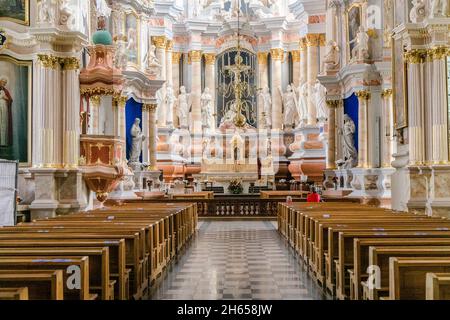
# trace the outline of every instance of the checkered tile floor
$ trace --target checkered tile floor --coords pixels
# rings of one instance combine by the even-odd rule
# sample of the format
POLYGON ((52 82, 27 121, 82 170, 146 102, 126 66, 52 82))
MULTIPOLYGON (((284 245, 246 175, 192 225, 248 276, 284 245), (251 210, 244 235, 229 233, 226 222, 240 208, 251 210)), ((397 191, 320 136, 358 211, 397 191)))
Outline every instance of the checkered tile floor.
POLYGON ((275 223, 260 221, 208 221, 200 223, 199 231, 178 262, 174 264, 161 281, 157 283, 151 294, 151 299, 182 299, 191 300, 242 299, 271 299, 275 300, 284 299, 294 300, 313 299, 325 299, 322 289, 310 278, 294 256, 283 239, 278 234, 275 223))

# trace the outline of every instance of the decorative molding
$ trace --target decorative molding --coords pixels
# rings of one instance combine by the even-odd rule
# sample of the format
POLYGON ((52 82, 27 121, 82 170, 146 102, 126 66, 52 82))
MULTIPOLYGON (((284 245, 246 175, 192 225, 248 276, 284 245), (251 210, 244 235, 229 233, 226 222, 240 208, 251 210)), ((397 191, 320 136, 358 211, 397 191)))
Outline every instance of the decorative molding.
POLYGON ((258 62, 259 64, 266 65, 268 60, 268 54, 270 53, 266 52, 258 52, 257 56, 258 62))
POLYGON ((183 52, 172 52, 172 63, 179 64, 180 58, 181 60, 182 53, 183 52))
POLYGON ((38 60, 42 65, 45 68, 56 69, 59 64, 59 58, 55 56, 43 54, 38 54, 38 60))
POLYGON ((424 62, 426 57, 427 57, 427 50, 423 49, 415 49, 410 51, 409 51, 404 54, 405 61, 406 61, 410 64, 417 64, 422 63, 424 62))
POLYGON ((300 62, 300 50, 295 50, 291 51, 292 58, 293 62, 300 62))
POLYGON ((365 90, 362 90, 355 92, 355 95, 359 98, 367 100, 369 100, 371 96, 371 93, 369 91, 365 90))
POLYGON ((153 44, 157 47, 155 48, 162 49, 166 49, 166 45, 167 41, 165 36, 153 36, 152 38, 153 44))
POLYGON ((382 91, 381 96, 384 98, 391 97, 393 94, 393 90, 391 89, 386 89, 382 91))
POLYGON ((116 96, 121 94, 113 89, 109 89, 100 87, 95 87, 97 88, 89 88, 81 89, 80 91, 81 95, 86 95, 91 97, 92 98, 94 96, 116 96))
POLYGON ((157 108, 157 104, 143 104, 142 106, 142 110, 145 111, 152 113, 154 113, 155 112, 157 108))
POLYGON ((212 53, 205 53, 204 56, 206 65, 214 65, 216 60, 216 54, 212 53))
POLYGON ((326 103, 327 105, 330 109, 337 108, 340 106, 341 102, 341 100, 327 100, 326 103))
POLYGON ((193 50, 188 53, 188 63, 191 64, 193 62, 200 62, 202 58, 202 51, 198 50, 193 50))
POLYGON ((325 34, 307 34, 306 37, 306 46, 309 47, 321 46, 325 46, 325 43, 326 39, 325 34))
POLYGON ((283 60, 284 58, 284 50, 281 48, 274 48, 270 50, 271 54, 272 61, 273 60, 283 60))

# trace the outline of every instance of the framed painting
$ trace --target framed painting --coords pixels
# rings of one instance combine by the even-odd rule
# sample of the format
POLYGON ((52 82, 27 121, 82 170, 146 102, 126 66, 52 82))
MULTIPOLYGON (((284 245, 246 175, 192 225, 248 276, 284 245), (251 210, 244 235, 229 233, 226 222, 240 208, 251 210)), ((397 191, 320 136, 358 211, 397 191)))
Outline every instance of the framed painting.
POLYGON ((125 27, 127 42, 126 49, 128 57, 128 60, 131 64, 138 65, 140 60, 139 53, 139 47, 140 49, 139 40, 139 36, 140 34, 138 18, 134 13, 135 12, 131 12, 126 14, 125 23, 125 27))
POLYGON ((17 23, 25 25, 29 25, 30 19, 29 21, 30 9, 30 0, 0 0, 0 20, 8 20, 17 23))
POLYGON ((0 158, 2 159, 19 161, 21 166, 27 166, 31 165, 31 123, 32 101, 32 61, 20 61, 6 55, 0 55, 0 158))
POLYGON ((407 79, 408 65, 404 55, 405 52, 402 39, 392 39, 392 69, 393 93, 394 125, 395 129, 398 130, 408 127, 408 83, 407 79))
POLYGON ((349 59, 351 59, 351 53, 353 49, 356 44, 356 39, 359 29, 362 24, 363 20, 361 4, 359 3, 353 3, 347 11, 346 23, 347 31, 348 54, 349 59))

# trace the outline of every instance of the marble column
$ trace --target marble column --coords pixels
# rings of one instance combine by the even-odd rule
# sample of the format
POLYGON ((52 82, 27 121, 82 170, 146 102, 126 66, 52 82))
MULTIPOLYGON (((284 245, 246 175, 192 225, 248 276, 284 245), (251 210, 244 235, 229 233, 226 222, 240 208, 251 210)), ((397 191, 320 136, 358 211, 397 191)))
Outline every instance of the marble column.
MULTIPOLYGON (((259 82, 258 89, 263 89, 267 87, 269 87, 268 78, 268 52, 259 52, 257 56, 258 58, 258 70, 259 76, 258 78, 259 82)), ((262 98, 258 98, 258 123, 261 123, 263 116, 264 108, 264 104, 262 98)))
POLYGON ((448 107, 447 102, 448 98, 447 87, 447 59, 448 49, 444 47, 439 47, 432 50, 431 52, 433 59, 433 77, 432 81, 433 85, 433 125, 432 129, 433 145, 433 155, 432 160, 434 164, 447 164, 449 159, 448 154, 449 150, 448 143, 448 107))
POLYGON ((387 89, 382 92, 382 99, 383 103, 382 107, 381 128, 381 153, 382 157, 381 162, 381 167, 386 168, 391 167, 393 149, 392 148, 393 123, 392 118, 393 118, 392 97, 392 89, 387 89))
POLYGON ((314 96, 313 87, 318 75, 320 65, 319 56, 320 34, 307 34, 307 64, 308 62, 307 80, 309 85, 308 96, 308 125, 315 125, 317 122, 317 113, 314 99, 313 98, 314 96))
POLYGON ((355 93, 358 99, 359 106, 358 119, 358 127, 359 125, 358 134, 358 168, 368 168, 368 126, 367 121, 368 109, 367 111, 368 105, 368 101, 370 97, 370 93, 366 90, 362 90, 355 93))
POLYGON ((300 54, 300 50, 294 50, 292 51, 291 51, 293 66, 293 82, 296 88, 298 88, 300 84, 300 60, 301 62, 300 54))
POLYGON ((283 91, 282 84, 282 63, 284 59, 284 53, 283 49, 279 48, 274 48, 276 49, 271 49, 272 73, 272 128, 278 130, 282 129, 283 122, 282 103, 282 98, 280 90, 283 91))
POLYGON ((426 110, 425 115, 425 139, 426 143, 425 150, 425 160, 427 164, 432 163, 433 159, 433 118, 435 113, 434 100, 433 93, 434 95, 433 80, 433 56, 430 51, 425 58, 424 67, 424 110, 426 110))
POLYGON ((414 50, 405 54, 405 57, 408 62, 408 82, 409 88, 415 88, 412 90, 408 90, 408 97, 409 141, 409 147, 410 165, 421 165, 425 163, 425 123, 423 85, 422 72, 422 68, 425 56, 425 52, 422 50, 414 50))
POLYGON ((157 170, 157 131, 156 114, 157 104, 144 104, 143 107, 147 111, 148 115, 148 125, 149 131, 148 135, 149 145, 149 170, 153 171, 157 170))
MULTIPOLYGON (((162 66, 160 75, 159 80, 166 80, 168 66, 167 64, 166 57, 167 39, 163 36, 154 36, 153 39, 153 43, 156 47, 156 56, 162 66)), ((167 117, 165 112, 166 108, 164 100, 158 108, 157 112, 158 114, 157 119, 157 123, 159 127, 165 127, 167 122, 167 117)), ((167 85, 165 83, 160 90, 162 97, 165 97, 167 85)))
MULTIPOLYGON (((179 93, 180 85, 180 61, 182 54, 181 52, 172 52, 172 84, 175 96, 178 97, 179 93)), ((173 123, 174 127, 178 127, 179 125, 178 121, 177 120, 178 118, 176 113, 174 109, 173 123)))
POLYGON ((299 78, 300 76, 299 84, 301 85, 307 82, 308 76, 308 68, 307 51, 306 38, 302 38, 300 42, 300 73, 299 78))
POLYGON ((336 169, 336 115, 337 109, 341 102, 340 100, 331 100, 327 101, 328 111, 328 136, 327 159, 327 169, 336 169))
POLYGON ((143 163, 150 163, 150 146, 153 142, 150 139, 150 112, 147 104, 143 104, 142 107, 142 132, 146 139, 144 142, 144 146, 142 152, 142 159, 143 163))
POLYGON ((197 50, 189 51, 189 63, 191 64, 192 78, 192 87, 191 92, 192 102, 191 127, 191 132, 197 133, 201 133, 202 128, 201 121, 201 91, 202 87, 201 78, 201 69, 202 52, 197 50))
POLYGON ((216 69, 215 65, 216 59, 216 55, 212 53, 206 53, 205 55, 204 53, 205 61, 205 89, 207 86, 210 90, 213 99, 212 104, 215 111, 216 101, 216 86, 215 88, 216 82, 216 69))
POLYGON ((63 149, 63 163, 65 168, 78 168, 79 149, 80 141, 79 143, 80 127, 79 115, 80 105, 80 94, 78 70, 79 70, 79 62, 77 58, 71 57, 73 58, 65 58, 63 62, 63 75, 62 73, 64 87, 63 92, 63 149))

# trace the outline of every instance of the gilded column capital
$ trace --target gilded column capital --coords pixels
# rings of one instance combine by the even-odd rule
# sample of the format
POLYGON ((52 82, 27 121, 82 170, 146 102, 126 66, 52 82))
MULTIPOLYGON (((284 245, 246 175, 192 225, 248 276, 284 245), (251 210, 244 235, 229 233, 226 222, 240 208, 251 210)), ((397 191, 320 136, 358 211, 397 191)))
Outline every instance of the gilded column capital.
POLYGON ((284 50, 281 48, 274 48, 270 50, 271 54, 271 58, 274 60, 283 60, 284 58, 284 50))
POLYGON ((142 109, 149 112, 149 113, 153 113, 155 112, 157 108, 157 104, 143 104, 142 109))
POLYGON ((205 53, 204 56, 206 65, 214 65, 216 60, 216 54, 212 53, 205 53))
POLYGON ((267 64, 268 58, 268 54, 270 53, 266 52, 258 52, 257 55, 258 63, 263 65, 267 64))
POLYGON ((59 62, 64 70, 78 70, 80 67, 80 63, 77 57, 68 57, 66 58, 60 58, 59 62))
POLYGON ((173 40, 167 40, 166 43, 166 51, 172 51, 173 49, 173 40))
POLYGON ((100 106, 101 98, 101 96, 99 95, 94 95, 90 97, 90 100, 93 105, 93 106, 98 107, 100 106))
POLYGON ((410 64, 417 64, 422 63, 424 62, 426 57, 427 57, 427 50, 423 49, 414 49, 410 51, 409 51, 404 54, 405 61, 406 61, 410 64))
POLYGON ((393 90, 391 89, 386 89, 382 91, 381 95, 384 99, 385 98, 392 96, 393 92, 393 90))
POLYGON ((355 95, 359 98, 362 99, 369 100, 371 95, 369 91, 365 90, 361 90, 356 92, 355 91, 355 95))
POLYGON ((307 46, 307 41, 306 37, 302 37, 304 38, 301 38, 299 43, 300 47, 300 51, 302 51, 306 50, 307 46))
POLYGON ((307 47, 311 47, 322 46, 321 43, 322 41, 324 46, 325 42, 325 36, 322 34, 307 34, 306 37, 306 45, 307 47))
POLYGON ((54 69, 58 68, 57 67, 60 63, 60 58, 51 55, 45 54, 38 54, 38 60, 41 65, 45 68, 54 69))
POLYGON ((340 106, 341 102, 341 100, 327 100, 326 102, 328 107, 331 109, 338 108, 340 106))
POLYGON ((125 107, 127 99, 127 97, 125 96, 118 95, 114 95, 113 99, 114 101, 117 105, 117 106, 121 107, 125 107))
POLYGON ((188 53, 188 63, 191 64, 193 62, 200 62, 202 58, 202 51, 198 50, 193 50, 188 53))
POLYGON ((155 48, 162 49, 166 49, 166 43, 167 41, 165 36, 153 36, 152 38, 153 44, 157 47, 155 48))
POLYGON ((292 58, 293 62, 300 62, 300 50, 295 50, 291 51, 292 58))
POLYGON ((181 52, 172 52, 172 63, 178 64, 181 58, 182 54, 181 52))
POLYGON ((431 58, 433 60, 440 60, 447 56, 450 52, 449 48, 448 48, 444 46, 440 46, 429 50, 428 54, 431 58))

